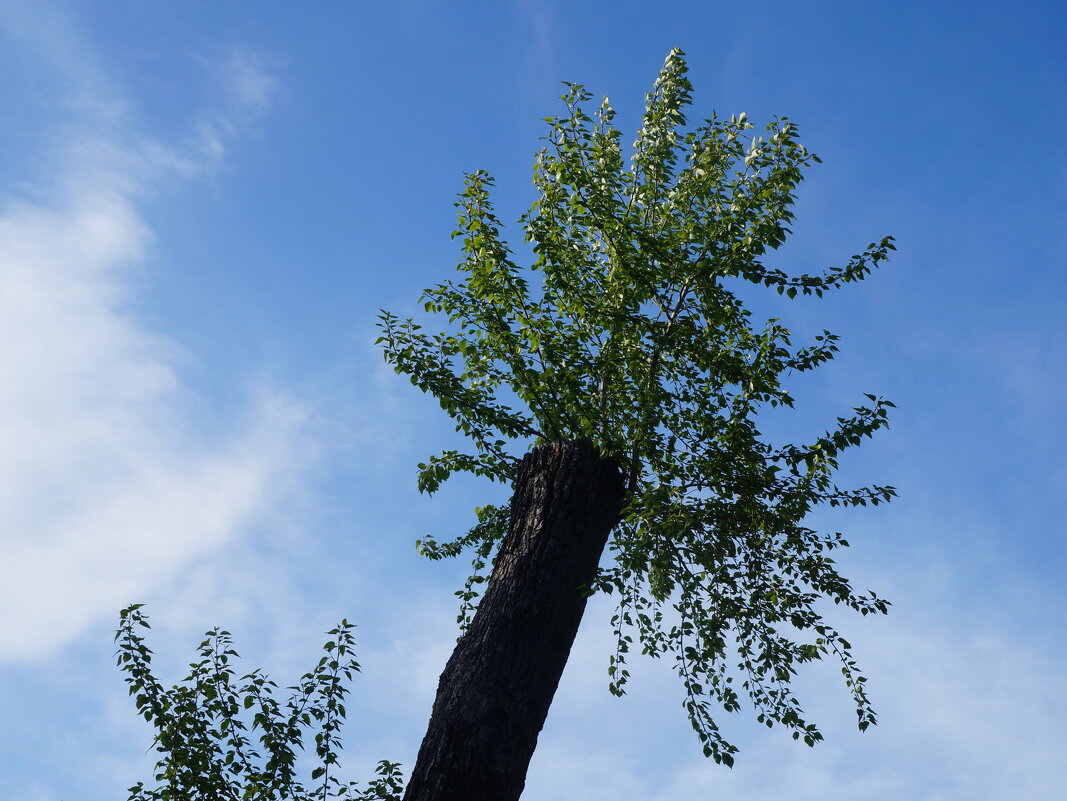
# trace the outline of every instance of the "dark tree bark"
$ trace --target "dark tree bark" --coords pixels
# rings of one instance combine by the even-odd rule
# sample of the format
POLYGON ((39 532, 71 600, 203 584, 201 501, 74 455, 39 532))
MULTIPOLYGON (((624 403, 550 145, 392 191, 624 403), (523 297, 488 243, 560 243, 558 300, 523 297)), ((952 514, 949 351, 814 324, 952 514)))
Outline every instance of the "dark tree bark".
POLYGON ((511 504, 509 531, 503 541, 483 598, 466 633, 461 637, 442 674, 429 726, 404 795, 404 801, 515 801, 524 788, 527 769, 584 612, 588 588, 593 580, 610 531, 618 521, 624 494, 624 476, 617 464, 600 456, 589 441, 552 443, 535 449, 521 461, 511 504))

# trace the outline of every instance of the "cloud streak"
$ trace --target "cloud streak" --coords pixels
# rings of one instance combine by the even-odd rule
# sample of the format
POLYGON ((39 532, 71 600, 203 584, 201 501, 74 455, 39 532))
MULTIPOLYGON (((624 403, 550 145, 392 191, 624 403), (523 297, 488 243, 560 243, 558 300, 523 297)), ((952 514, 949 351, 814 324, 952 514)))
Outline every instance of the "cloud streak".
POLYGON ((155 239, 139 208, 144 196, 217 165, 225 140, 268 106, 274 82, 249 51, 235 50, 218 71, 230 99, 230 109, 191 123, 191 128, 210 131, 212 145, 185 154, 159 142, 100 132, 99 118, 75 120, 52 159, 53 173, 0 207, 0 399, 0 633, 0 662, 29 660, 47 655, 123 604, 173 580, 193 560, 226 543, 268 512, 278 496, 275 488, 299 470, 305 411, 297 401, 269 388, 253 391, 238 419, 224 421, 230 434, 220 441, 205 430, 211 405, 183 384, 180 367, 190 356, 144 323, 135 282, 143 279, 155 239))

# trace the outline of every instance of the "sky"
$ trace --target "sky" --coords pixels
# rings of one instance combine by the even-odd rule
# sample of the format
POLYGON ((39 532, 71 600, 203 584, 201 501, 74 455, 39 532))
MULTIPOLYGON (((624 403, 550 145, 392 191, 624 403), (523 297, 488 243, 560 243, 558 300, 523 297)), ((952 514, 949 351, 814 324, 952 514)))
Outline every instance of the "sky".
POLYGON ((695 87, 693 117, 746 112, 757 124, 784 114, 823 161, 801 187, 794 238, 781 253, 782 267, 808 273, 836 265, 887 233, 897 237, 896 257, 868 280, 823 301, 768 302, 799 333, 827 328, 842 336, 839 360, 797 381, 797 426, 816 431, 873 392, 896 402, 891 428, 843 462, 844 480, 895 484, 901 497, 890 506, 817 517, 817 524, 845 532, 853 546, 841 562, 847 576, 893 601, 888 617, 839 620, 867 674, 880 725, 861 735, 833 664, 802 673, 797 692, 827 739, 812 750, 754 724, 746 711, 719 721, 742 750, 732 771, 701 757, 669 665, 634 659, 630 695, 618 700, 607 692, 611 599, 593 598, 531 766, 524 799, 793 801, 942 801, 1056 797, 1062 788, 1067 558, 1064 553, 1067 345, 1060 308, 1066 295, 1067 163, 1057 142, 1067 128, 1067 7, 1057 2, 602 2, 397 0, 393 3, 0 0, 0 660, 0 798, 15 801, 111 801, 151 773, 150 730, 137 716, 114 663, 113 632, 123 605, 145 602, 158 672, 177 680, 207 628, 227 627, 245 660, 285 685, 315 664, 326 631, 343 618, 356 622, 362 672, 353 684, 343 766, 356 779, 383 757, 411 766, 451 644, 465 561, 430 563, 415 553, 414 540, 466 531, 473 506, 504 499, 502 489, 462 478, 430 499, 416 493, 415 464, 457 440, 444 413, 385 365, 374 343, 377 310, 415 314, 420 290, 450 277, 458 259, 453 202, 466 172, 484 168, 495 176, 498 216, 510 222, 532 202, 531 161, 568 80, 610 97, 628 138, 666 53, 684 48, 695 87))

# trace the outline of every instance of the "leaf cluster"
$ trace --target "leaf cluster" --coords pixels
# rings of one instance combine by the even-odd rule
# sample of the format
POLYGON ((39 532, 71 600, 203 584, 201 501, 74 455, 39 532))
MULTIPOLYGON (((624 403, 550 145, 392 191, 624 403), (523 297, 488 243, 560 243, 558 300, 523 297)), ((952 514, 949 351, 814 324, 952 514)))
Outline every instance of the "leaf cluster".
MULTIPOLYGON (((837 570, 829 552, 848 543, 838 534, 822 535, 802 523, 815 507, 883 504, 896 494, 892 486, 841 488, 832 479, 842 453, 888 425, 890 402, 871 394, 810 442, 774 443, 758 429, 762 410, 795 406, 783 379, 828 363, 838 351, 838 336, 826 331, 799 346, 780 319, 757 321, 738 290, 755 285, 788 297, 822 295, 865 278, 895 249, 891 236, 872 243, 841 265, 815 273, 791 272, 764 264, 791 232, 797 187, 818 158, 799 142, 796 124, 777 117, 758 136, 745 115, 709 118, 690 130, 685 117, 692 93, 683 52, 672 50, 659 74, 628 159, 607 98, 589 112, 590 92, 568 83, 564 115, 548 119, 547 146, 537 155, 533 180, 538 199, 519 220, 532 260, 523 268, 503 236, 489 195, 494 181, 485 171, 470 174, 457 204, 461 247, 460 278, 427 289, 421 299, 426 311, 448 321, 435 333, 383 310, 379 322, 386 361, 438 401, 473 445, 471 452, 444 451, 419 466, 419 489, 431 493, 459 470, 510 484, 515 477, 516 449, 547 441, 587 438, 628 472, 624 518, 611 537, 612 562, 601 570, 594 590, 617 594, 616 649, 609 666, 612 692, 624 693, 627 655, 635 642, 649 656, 672 655, 685 690, 684 704, 708 756, 730 765, 736 749, 719 733, 709 702, 735 712, 746 695, 761 722, 781 724, 810 746, 822 738, 817 728, 806 721, 789 685, 799 666, 829 655, 839 660, 863 730, 876 720, 848 644, 818 611, 825 599, 865 613, 885 613, 888 603, 871 593, 858 593, 837 570)), ((506 530, 506 509, 487 506, 472 532, 443 546, 427 538, 419 548, 432 559, 475 548, 475 568, 482 568, 506 530)), ((460 596, 467 616, 476 590, 470 582, 460 596)))
POLYGON ((157 730, 152 744, 160 755, 155 770, 156 788, 146 788, 141 781, 129 789, 129 801, 306 801, 335 799, 399 801, 402 789, 401 765, 383 760, 376 766, 377 777, 364 786, 355 782, 342 782, 336 774, 341 743, 340 730, 346 716, 346 684, 360 668, 354 657, 353 625, 345 621, 329 632, 323 656, 313 670, 303 675, 284 702, 276 698, 278 686, 258 669, 238 677, 232 662, 238 658, 229 632, 216 628, 206 633, 186 678, 171 688, 164 687, 152 672, 152 653, 138 629, 150 627, 139 603, 122 610, 116 635, 117 661, 140 714, 157 730), (312 730, 316 766, 310 770, 310 783, 305 783, 296 763, 312 730))

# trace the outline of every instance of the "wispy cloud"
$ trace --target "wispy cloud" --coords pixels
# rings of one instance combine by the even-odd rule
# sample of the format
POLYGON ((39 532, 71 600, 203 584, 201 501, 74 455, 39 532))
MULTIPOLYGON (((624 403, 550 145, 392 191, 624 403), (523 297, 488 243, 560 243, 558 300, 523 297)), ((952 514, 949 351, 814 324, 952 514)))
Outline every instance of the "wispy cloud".
POLYGON ((196 124, 197 143, 204 158, 213 163, 224 155, 227 141, 238 131, 246 128, 269 109, 279 87, 278 80, 263 56, 243 45, 232 45, 221 55, 197 54, 196 59, 222 90, 224 100, 220 106, 201 115, 196 124))
MULTIPOLYGON (((140 206, 145 196, 214 166, 240 125, 266 109, 275 83, 252 52, 238 47, 220 63, 218 74, 230 102, 190 124, 190 130, 210 131, 210 146, 190 147, 155 141, 77 110, 57 126, 66 132, 48 159, 53 169, 0 207, 0 407, 0 645, 0 661, 34 659, 62 646, 102 616, 111 616, 119 606, 169 582, 194 559, 227 542, 270 509, 278 498, 277 487, 299 470, 305 409, 287 394, 267 388, 250 390, 246 408, 225 426, 232 433, 221 440, 211 436, 211 404, 184 385, 180 367, 190 356, 146 325, 136 289, 156 244, 140 206)), ((3 21, 29 33, 53 30, 51 23, 15 6, 3 21)), ((40 58, 64 58, 62 68, 77 72, 66 61, 73 50, 49 45, 58 34, 41 35, 40 58)), ((93 68, 77 90, 84 96, 106 97, 101 70, 93 68)), ((69 26, 58 27, 65 40, 78 42, 69 26)))
POLYGON ((68 92, 67 96, 52 100, 82 115, 82 123, 117 121, 129 111, 119 83, 96 48, 81 35, 75 13, 57 0, 1 0, 0 5, 0 42, 44 66, 52 75, 60 77, 68 92))
POLYGON ((232 46, 222 63, 223 74, 225 85, 234 106, 246 113, 260 114, 267 110, 277 89, 277 80, 268 68, 262 56, 246 47, 240 46, 232 46))

